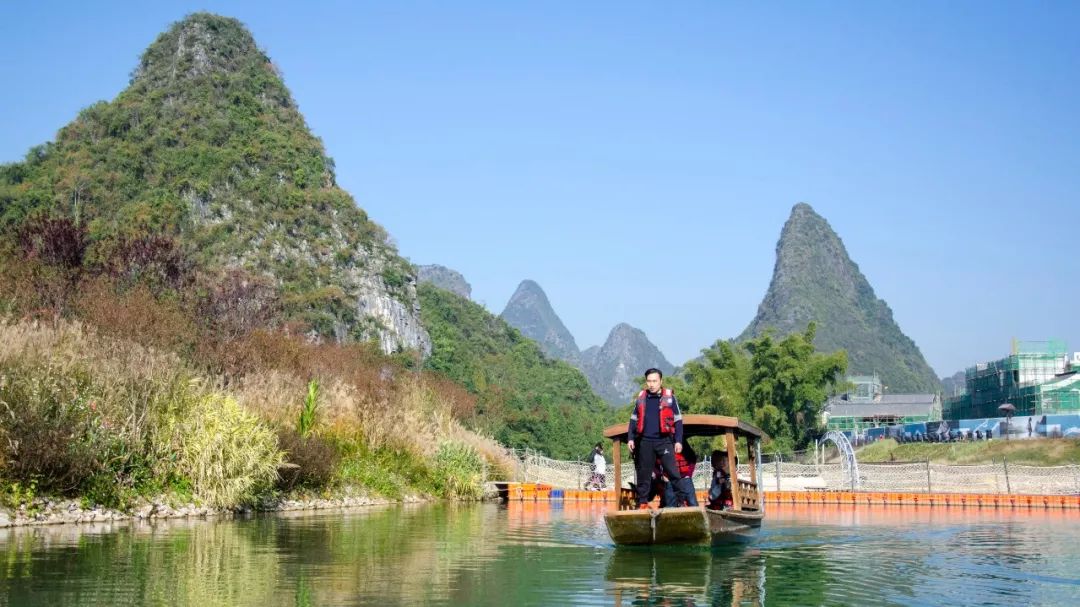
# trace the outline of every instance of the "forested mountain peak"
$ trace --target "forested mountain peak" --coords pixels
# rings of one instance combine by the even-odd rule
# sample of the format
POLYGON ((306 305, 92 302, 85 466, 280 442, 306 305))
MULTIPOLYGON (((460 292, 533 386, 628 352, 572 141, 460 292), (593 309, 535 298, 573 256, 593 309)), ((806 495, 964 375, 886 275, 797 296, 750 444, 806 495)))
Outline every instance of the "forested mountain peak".
MULTIPOLYGON (((268 56, 258 48, 250 32, 236 19, 203 12, 192 14, 175 23, 146 49, 132 75, 131 84, 144 84, 150 88, 165 88, 178 83, 191 82, 210 74, 226 75, 252 70, 264 70, 274 76, 278 76, 268 56)), ((292 105, 286 92, 282 105, 292 105)))
POLYGON ((927 363, 915 343, 900 330, 888 305, 876 296, 869 282, 850 258, 842 241, 825 219, 808 204, 800 203, 793 207, 791 214, 784 226, 776 248, 776 261, 771 283, 754 319, 740 337, 740 341, 773 329, 778 337, 801 331, 811 322, 817 323, 816 346, 822 353, 844 348, 848 355, 848 371, 853 374, 879 373, 891 392, 935 392, 941 389, 939 380, 927 363))
POLYGON ((547 356, 536 342, 526 337, 502 318, 495 316, 474 302, 426 282, 419 285, 424 324, 433 339, 433 352, 424 365, 459 383, 478 398, 476 410, 460 416, 470 426, 498 439, 503 444, 517 448, 538 448, 557 458, 577 458, 597 439, 605 426, 618 420, 614 414, 590 388, 587 378, 577 369, 564 362, 547 356))
POLYGON ((573 336, 555 312, 543 289, 535 281, 527 279, 521 282, 500 316, 509 324, 519 330, 524 335, 540 344, 542 350, 550 357, 568 362, 575 366, 580 364, 580 351, 573 336))
POLYGON ((656 367, 669 376, 675 368, 649 339, 643 331, 626 323, 619 323, 610 332, 602 347, 588 349, 582 356, 582 364, 590 383, 600 396, 612 405, 622 405, 630 402, 636 390, 640 387, 635 381, 647 368, 656 367))
POLYGON ((151 233, 175 239, 202 268, 237 270, 269 279, 282 293, 286 315, 306 324, 311 334, 337 339, 376 339, 386 352, 408 347, 428 352, 431 342, 420 324, 414 269, 388 242, 387 235, 335 183, 333 162, 326 154, 321 141, 311 133, 277 70, 237 19, 196 12, 173 25, 144 52, 127 89, 110 102, 95 102, 59 132, 55 142, 33 148, 23 162, 0 167, 0 231, 15 232, 31 217, 42 214, 69 217, 88 228, 91 257, 121 241, 129 241, 151 233))

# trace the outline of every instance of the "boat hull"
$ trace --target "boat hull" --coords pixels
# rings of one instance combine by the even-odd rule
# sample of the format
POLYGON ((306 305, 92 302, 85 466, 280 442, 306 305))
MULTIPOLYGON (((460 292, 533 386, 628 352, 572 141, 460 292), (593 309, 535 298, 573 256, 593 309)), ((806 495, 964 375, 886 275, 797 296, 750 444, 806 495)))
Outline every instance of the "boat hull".
POLYGON ((636 545, 678 543, 695 543, 706 541, 709 536, 709 527, 703 509, 694 507, 664 508, 656 510, 630 510, 612 511, 605 514, 605 522, 612 540, 618 545, 636 545))
POLYGON ((716 511, 698 507, 684 507, 653 510, 630 510, 612 511, 605 514, 605 522, 610 536, 615 543, 621 545, 637 545, 711 542, 717 544, 741 540, 752 535, 761 524, 763 516, 760 512, 716 511))
POLYGON ((756 511, 741 511, 725 510, 721 511, 705 509, 705 513, 709 526, 709 532, 713 545, 720 544, 745 541, 755 535, 763 520, 763 513, 756 511))

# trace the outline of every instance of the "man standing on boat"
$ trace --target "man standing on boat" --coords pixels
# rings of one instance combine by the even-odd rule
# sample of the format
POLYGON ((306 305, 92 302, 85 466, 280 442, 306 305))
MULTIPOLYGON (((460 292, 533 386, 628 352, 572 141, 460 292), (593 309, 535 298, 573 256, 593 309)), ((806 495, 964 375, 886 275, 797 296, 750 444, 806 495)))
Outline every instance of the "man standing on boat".
POLYGON ((636 481, 637 499, 640 509, 647 509, 652 481, 652 473, 658 460, 675 490, 678 502, 698 506, 691 479, 681 477, 674 455, 683 451, 683 428, 682 416, 673 391, 662 387, 663 374, 659 369, 651 368, 645 372, 646 388, 638 394, 628 427, 628 445, 636 462, 636 481))

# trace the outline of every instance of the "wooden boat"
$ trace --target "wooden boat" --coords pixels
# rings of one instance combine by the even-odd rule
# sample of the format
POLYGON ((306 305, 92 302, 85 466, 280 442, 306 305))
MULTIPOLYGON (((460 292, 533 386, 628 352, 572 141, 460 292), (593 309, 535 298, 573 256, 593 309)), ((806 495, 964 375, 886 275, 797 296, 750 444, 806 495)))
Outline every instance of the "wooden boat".
POLYGON ((764 517, 764 502, 760 490, 760 440, 766 436, 761 430, 734 417, 711 415, 683 415, 683 436, 687 438, 698 436, 725 436, 729 470, 736 470, 736 438, 746 438, 750 467, 750 479, 738 478, 732 484, 732 508, 723 510, 712 510, 703 506, 641 510, 636 509, 636 499, 631 490, 623 485, 621 475, 621 446, 628 438, 626 425, 622 424, 606 428, 603 435, 614 442, 613 455, 615 486, 619 488, 620 495, 612 510, 605 514, 605 523, 613 542, 622 545, 639 545, 673 543, 696 543, 710 541, 715 544, 740 540, 759 527, 764 517))

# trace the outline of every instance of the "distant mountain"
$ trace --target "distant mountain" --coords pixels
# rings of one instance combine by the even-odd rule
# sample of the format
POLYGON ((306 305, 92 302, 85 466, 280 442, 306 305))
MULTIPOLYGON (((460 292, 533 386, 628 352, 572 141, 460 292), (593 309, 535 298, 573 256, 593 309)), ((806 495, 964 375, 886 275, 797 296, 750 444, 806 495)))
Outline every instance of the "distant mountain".
POLYGON ((456 413, 466 424, 491 436, 509 447, 538 449, 557 459, 577 459, 590 448, 607 424, 614 423, 613 412, 591 389, 584 375, 568 364, 544 355, 537 344, 478 304, 427 283, 418 286, 424 325, 432 337, 434 351, 424 364, 426 368, 444 374, 477 397, 476 411, 456 413))
POLYGON ((849 256, 841 240, 826 221, 807 204, 801 203, 794 206, 776 247, 777 257, 771 283, 754 319, 738 339, 742 340, 759 335, 771 328, 778 337, 804 330, 811 320, 817 323, 816 347, 821 351, 847 350, 850 374, 879 374, 890 393, 938 392, 942 385, 914 342, 900 330, 887 303, 877 298, 872 287, 849 256))
POLYGON ((65 216, 88 228, 90 242, 87 258, 98 258, 122 244, 163 237, 175 242, 206 270, 241 270, 270 279, 284 294, 285 315, 302 322, 310 335, 341 340, 376 340, 387 353, 405 348, 429 352, 431 343, 420 322, 414 269, 389 243, 388 235, 336 183, 334 162, 307 125, 278 70, 238 20, 207 13, 195 13, 172 25, 145 50, 131 76, 130 85, 113 100, 93 103, 57 134, 55 141, 32 148, 23 162, 0 166, 0 231, 14 235, 33 217, 44 214, 65 216))
POLYGON ((966 371, 960 371, 950 376, 941 379, 944 397, 956 396, 966 391, 966 371))
POLYGON ((648 339, 644 332, 625 323, 620 323, 613 328, 602 347, 592 347, 582 353, 582 367, 593 389, 611 405, 626 405, 640 386, 634 381, 647 369, 653 367, 660 369, 665 375, 671 374, 674 368, 655 345, 648 339))
POLYGON ((520 284, 500 316, 510 325, 519 330, 524 335, 537 342, 545 354, 554 359, 566 361, 576 367, 580 365, 581 355, 573 335, 569 332, 553 309, 545 293, 537 283, 531 280, 524 280, 520 284))
POLYGON ((437 287, 451 292, 466 299, 471 299, 471 286, 459 272, 437 264, 417 266, 418 281, 422 283, 430 283, 437 287))

